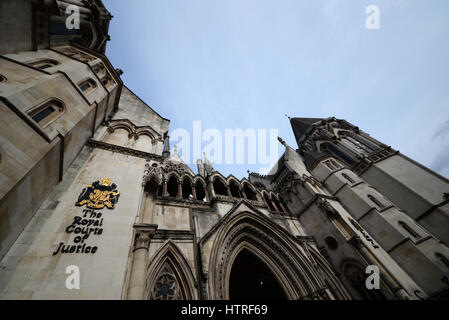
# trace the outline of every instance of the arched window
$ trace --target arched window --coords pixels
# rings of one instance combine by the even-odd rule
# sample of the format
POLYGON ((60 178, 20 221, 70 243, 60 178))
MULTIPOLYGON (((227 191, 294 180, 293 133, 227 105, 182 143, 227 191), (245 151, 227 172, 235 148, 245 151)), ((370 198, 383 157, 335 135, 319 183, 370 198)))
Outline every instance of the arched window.
POLYGON ((345 173, 342 174, 342 175, 346 180, 352 184, 356 182, 350 177, 350 176, 345 173))
POLYGON ((232 197, 237 198, 241 198, 239 190, 239 186, 237 184, 234 180, 231 180, 229 190, 230 188, 230 190, 232 197))
POLYGON ((195 185, 196 195, 197 200, 204 201, 206 201, 206 194, 204 185, 199 181, 197 181, 195 185))
POLYGON ((192 190, 191 183, 189 179, 185 178, 182 185, 182 197, 185 199, 193 199, 193 195, 192 190))
POLYGON ((29 116, 41 126, 45 127, 53 121, 57 119, 65 110, 65 106, 63 102, 57 99, 53 98, 36 107, 32 108, 28 113, 29 116))
POLYGON ((345 134, 341 136, 341 141, 344 142, 349 146, 355 151, 366 155, 373 152, 374 150, 369 147, 365 144, 359 141, 351 136, 347 134, 345 134))
POLYGON ((272 203, 269 197, 266 193, 263 193, 264 198, 268 206, 271 211, 276 211, 272 204, 272 203))
POLYGON ((373 196, 371 195, 367 195, 367 197, 379 208, 377 209, 381 209, 385 208, 385 205, 382 203, 377 199, 373 196))
POLYGON ((216 195, 228 196, 226 184, 221 179, 217 177, 216 179, 215 177, 213 184, 214 190, 216 195))
POLYGON ((177 197, 178 193, 178 182, 175 176, 172 175, 169 179, 167 185, 167 191, 170 197, 177 197))
POLYGON ((79 53, 78 55, 77 53, 77 58, 81 61, 85 63, 89 62, 94 60, 95 58, 88 55, 84 53, 79 53))
POLYGON ((439 253, 437 253, 435 254, 438 259, 449 268, 449 260, 443 255, 439 253))
POLYGON ((326 153, 335 157, 349 165, 351 165, 354 163, 354 159, 353 159, 340 149, 341 148, 333 143, 324 143, 320 145, 320 148, 321 152, 326 153))
POLYGON ((43 70, 48 68, 53 67, 59 64, 59 62, 55 60, 51 59, 40 59, 40 60, 33 62, 29 63, 30 66, 41 69, 43 70))
POLYGON ((88 93, 92 91, 96 88, 96 82, 92 79, 90 78, 84 81, 83 81, 78 85, 81 90, 82 91, 87 94, 88 93))
POLYGON ((338 162, 333 159, 329 159, 324 162, 324 163, 329 169, 333 171, 338 169, 342 167, 341 166, 338 162))
POLYGON ((332 171, 336 170, 337 168, 329 161, 331 160, 327 160, 323 163, 327 166, 326 167, 332 171))
POLYGON ((334 167, 338 169, 339 168, 341 168, 341 165, 334 159, 329 159, 329 160, 333 165, 334 167))
POLYGON ((103 85, 107 88, 108 88, 113 85, 113 82, 110 76, 108 75, 106 76, 101 80, 103 85))
POLYGON ((244 183, 243 186, 243 191, 245 192, 247 199, 256 201, 257 200, 257 196, 256 192, 254 192, 252 188, 246 183, 244 183))
POLYGON ((402 221, 400 221, 397 223, 411 235, 415 238, 418 239, 419 239, 422 237, 417 233, 404 222, 402 221))
POLYGON ((78 54, 79 52, 71 48, 63 48, 60 52, 65 55, 71 57, 78 54))
POLYGON ((158 184, 155 178, 152 177, 145 185, 144 190, 146 192, 153 195, 157 195, 157 194, 159 190, 160 189, 158 184))
POLYGON ((104 73, 105 75, 105 68, 103 64, 101 63, 98 64, 94 66, 93 67, 93 71, 99 76, 103 75, 104 73))

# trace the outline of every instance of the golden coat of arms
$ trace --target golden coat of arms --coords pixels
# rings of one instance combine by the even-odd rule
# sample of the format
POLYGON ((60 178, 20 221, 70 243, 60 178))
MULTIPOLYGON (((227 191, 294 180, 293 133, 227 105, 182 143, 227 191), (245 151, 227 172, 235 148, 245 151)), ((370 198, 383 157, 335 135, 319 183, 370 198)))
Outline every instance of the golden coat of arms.
POLYGON ((111 184, 111 180, 107 178, 104 178, 100 184, 99 180, 94 182, 86 188, 84 188, 75 204, 77 206, 83 206, 85 203, 87 207, 94 209, 101 209, 105 207, 105 206, 110 209, 113 209, 118 200, 120 194, 115 183, 111 184))

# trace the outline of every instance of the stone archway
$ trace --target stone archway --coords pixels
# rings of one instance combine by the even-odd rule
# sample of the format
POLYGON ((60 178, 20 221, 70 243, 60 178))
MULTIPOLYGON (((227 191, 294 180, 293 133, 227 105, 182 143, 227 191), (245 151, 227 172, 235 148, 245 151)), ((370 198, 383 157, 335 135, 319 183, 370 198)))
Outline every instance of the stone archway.
MULTIPOLYGON (((307 255, 293 236, 260 213, 246 211, 238 213, 228 213, 211 232, 202 239, 202 244, 207 247, 211 245, 208 271, 207 294, 210 299, 230 299, 230 285, 232 269, 234 263, 243 250, 247 250, 264 264, 265 274, 276 280, 279 286, 287 299, 324 299, 329 298, 325 292, 318 274, 307 255), (214 239, 207 245, 205 243, 210 236, 214 239)), ((279 299, 279 297, 268 297, 268 299, 279 299)))

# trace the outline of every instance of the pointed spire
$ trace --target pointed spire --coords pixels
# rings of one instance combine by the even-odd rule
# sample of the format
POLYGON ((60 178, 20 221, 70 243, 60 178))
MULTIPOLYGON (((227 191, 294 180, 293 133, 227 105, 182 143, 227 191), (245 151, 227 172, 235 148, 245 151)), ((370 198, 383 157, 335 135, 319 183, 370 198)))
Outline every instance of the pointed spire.
POLYGON ((203 152, 204 158, 204 166, 206 173, 210 173, 209 174, 213 172, 214 170, 212 166, 212 164, 208 158, 207 157, 205 152, 203 152))
POLYGON ((285 141, 280 137, 278 135, 278 141, 285 147, 287 147, 287 145, 285 141))
POLYGON ((313 125, 314 124, 324 119, 322 118, 291 118, 290 121, 295 137, 296 140, 299 144, 299 141, 302 137, 313 125))
POLYGON ((205 177, 205 172, 204 165, 201 159, 197 159, 197 164, 198 174, 204 177, 205 177))

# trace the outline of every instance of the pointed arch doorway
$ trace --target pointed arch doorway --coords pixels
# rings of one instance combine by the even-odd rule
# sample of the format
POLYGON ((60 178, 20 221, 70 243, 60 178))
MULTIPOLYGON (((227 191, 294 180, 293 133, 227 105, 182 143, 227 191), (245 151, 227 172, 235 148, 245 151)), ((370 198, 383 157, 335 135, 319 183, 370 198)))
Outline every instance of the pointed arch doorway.
POLYGON ((231 270, 229 284, 229 296, 230 300, 254 299, 255 300, 285 300, 287 298, 279 282, 273 273, 257 256, 253 254, 247 249, 244 249, 239 252, 234 261, 231 270))

